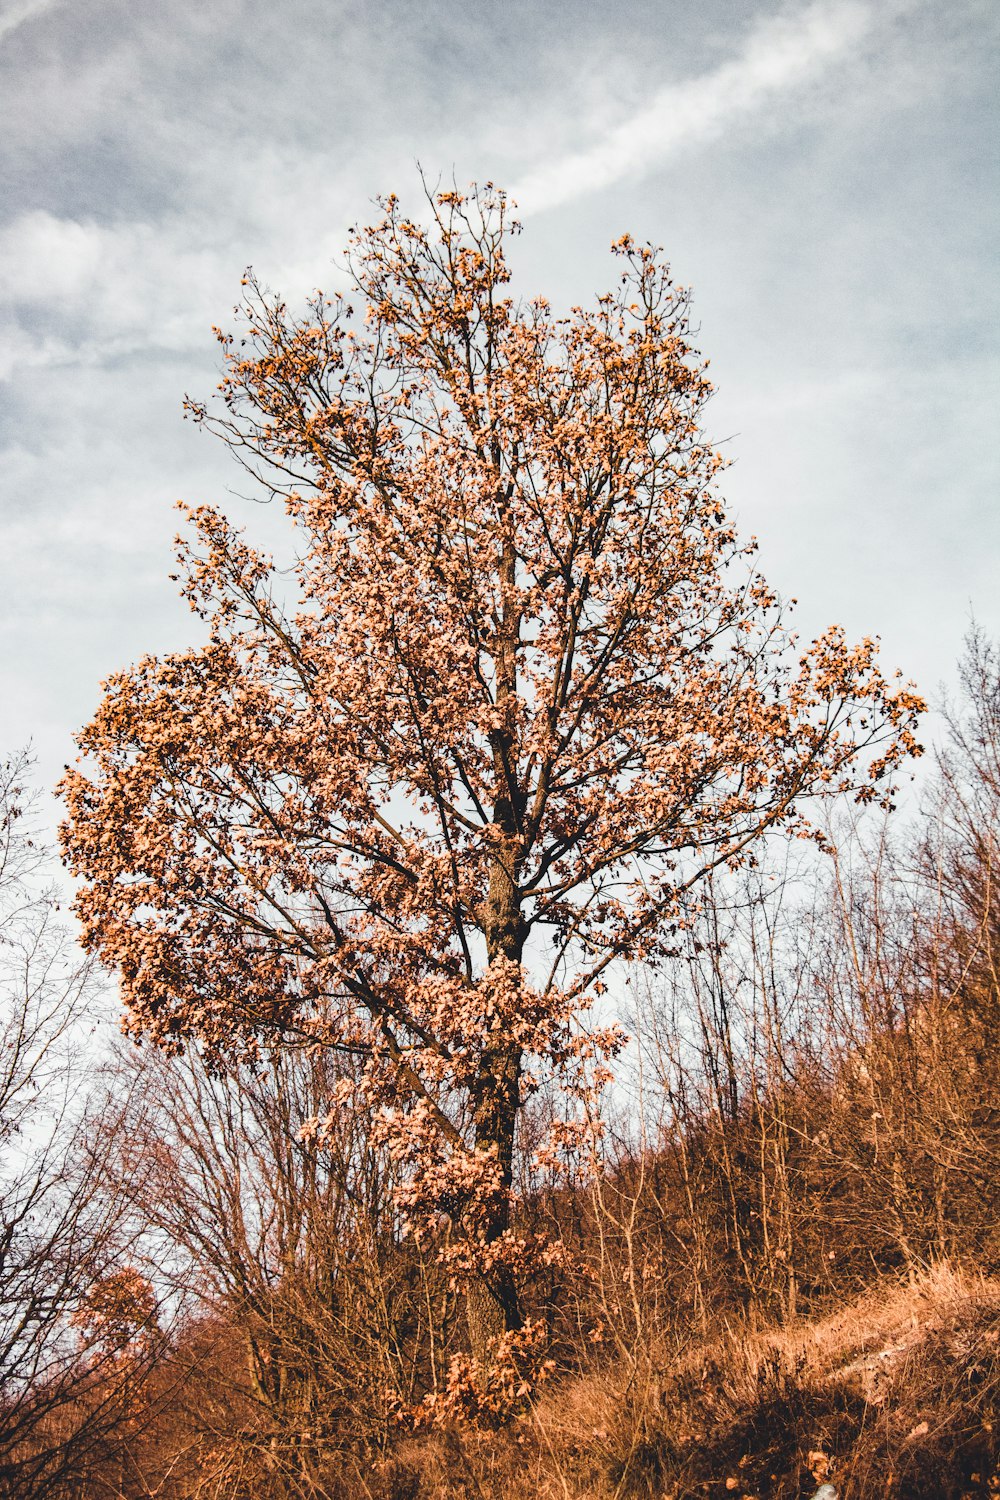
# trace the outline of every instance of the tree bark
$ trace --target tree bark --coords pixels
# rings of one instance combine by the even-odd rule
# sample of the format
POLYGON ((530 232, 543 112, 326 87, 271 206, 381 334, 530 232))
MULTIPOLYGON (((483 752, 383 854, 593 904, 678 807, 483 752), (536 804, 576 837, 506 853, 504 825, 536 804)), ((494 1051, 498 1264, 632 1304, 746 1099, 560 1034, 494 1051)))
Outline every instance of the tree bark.
MULTIPOLYGON (((482 921, 489 964, 502 957, 520 966, 527 930, 521 911, 518 877, 524 854, 521 823, 523 810, 517 776, 517 748, 515 736, 506 725, 490 735, 495 789, 493 821, 497 834, 482 921)), ((473 1098, 476 1149, 495 1153, 499 1174, 498 1191, 477 1226, 486 1246, 496 1243, 509 1229, 514 1147, 520 1100, 521 1048, 500 1033, 484 1048, 479 1079, 473 1098)), ((512 1268, 504 1264, 486 1270, 468 1287, 467 1302, 470 1343, 474 1357, 484 1369, 491 1365, 498 1337, 522 1327, 522 1315, 512 1268)), ((520 613, 516 585, 517 552, 513 533, 508 529, 500 556, 501 614, 495 660, 497 708, 502 708, 517 698, 517 655, 520 631, 520 613)))
MULTIPOLYGON (((495 1152, 499 1169, 498 1191, 479 1224, 479 1231, 486 1246, 492 1245, 504 1235, 509 1227, 514 1144, 518 1109, 521 1060, 519 1047, 499 1043, 484 1056, 476 1119, 476 1147, 495 1152)), ((484 1368, 489 1366, 497 1337, 521 1327, 522 1319, 516 1285, 510 1266, 502 1264, 484 1272, 469 1286, 467 1297, 469 1332, 473 1355, 484 1368)))
MULTIPOLYGON (((521 1048, 500 1034, 484 1050, 474 1102, 475 1148, 494 1152, 499 1170, 498 1190, 477 1228, 486 1246, 494 1244, 509 1228, 514 1149, 520 1098, 521 1048)), ((513 820, 510 806, 502 799, 496 808, 496 820, 509 834, 496 847, 483 920, 489 962, 501 956, 515 963, 521 962, 526 930, 520 910, 517 883, 520 843, 510 825, 513 820)), ((490 1368, 498 1337, 522 1327, 522 1315, 512 1268, 503 1263, 480 1274, 467 1290, 467 1312, 471 1350, 481 1368, 490 1368)))

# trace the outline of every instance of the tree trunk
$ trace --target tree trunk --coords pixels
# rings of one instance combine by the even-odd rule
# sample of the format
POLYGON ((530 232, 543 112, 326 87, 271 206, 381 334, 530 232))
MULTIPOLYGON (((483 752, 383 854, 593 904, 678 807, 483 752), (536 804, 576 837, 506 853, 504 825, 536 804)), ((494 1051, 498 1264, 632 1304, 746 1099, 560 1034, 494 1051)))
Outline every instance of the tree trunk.
MULTIPOLYGON (((500 1171, 499 1190, 476 1228, 487 1246, 495 1243, 508 1230, 514 1144, 517 1118, 521 1058, 519 1048, 506 1045, 495 1048, 485 1055, 476 1116, 476 1147, 495 1150, 500 1171)), ((496 1340, 505 1333, 520 1328, 522 1320, 516 1285, 510 1267, 504 1264, 482 1273, 468 1286, 467 1299, 470 1344, 475 1358, 484 1369, 490 1365, 496 1340)))
MULTIPOLYGON (((494 1151, 499 1169, 498 1190, 474 1230, 488 1246, 496 1242, 509 1228, 514 1147, 520 1099, 521 1047, 500 1035, 484 1049, 474 1104, 476 1150, 494 1151)), ((521 1327, 522 1319, 516 1285, 510 1266, 501 1265, 481 1273, 466 1291, 471 1352, 482 1368, 489 1368, 497 1338, 521 1327)), ((489 961, 502 957, 520 965, 525 937, 525 926, 519 908, 516 873, 519 849, 515 837, 505 840, 496 848, 483 922, 489 961)), ((496 819, 502 825, 510 816, 509 807, 499 804, 496 819)))
MULTIPOLYGON (((482 920, 489 964, 502 957, 520 966, 527 929, 520 909, 519 872, 523 857, 521 796, 517 781, 517 748, 511 728, 504 725, 490 735, 495 783, 493 823, 499 835, 492 848, 493 859, 482 920)), ((499 1169, 498 1190, 472 1230, 489 1246, 502 1237, 509 1227, 514 1147, 520 1100, 521 1048, 501 1032, 487 1038, 473 1100, 476 1149, 494 1152, 499 1169)), ((468 1286, 467 1300, 470 1343, 474 1357, 484 1369, 490 1368, 497 1338, 520 1327, 522 1320, 515 1279, 508 1264, 486 1269, 468 1286)), ((520 631, 520 608, 516 586, 517 553, 513 531, 508 524, 498 568, 502 601, 496 665, 496 706, 501 709, 517 698, 517 655, 520 631)), ((501 513, 507 507, 500 497, 501 513)))

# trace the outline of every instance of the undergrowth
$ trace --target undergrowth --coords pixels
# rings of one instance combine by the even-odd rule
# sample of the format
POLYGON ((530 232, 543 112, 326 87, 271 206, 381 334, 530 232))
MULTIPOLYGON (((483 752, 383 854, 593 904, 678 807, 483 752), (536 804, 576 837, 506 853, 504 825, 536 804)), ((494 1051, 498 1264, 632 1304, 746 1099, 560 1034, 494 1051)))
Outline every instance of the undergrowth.
POLYGON ((829 1483, 840 1500, 961 1500, 1000 1495, 1000 1284, 941 1267, 905 1284, 883 1285, 823 1322, 755 1334, 730 1328, 719 1339, 684 1350, 638 1350, 634 1362, 563 1379, 507 1430, 489 1433, 464 1425, 404 1439, 390 1458, 358 1478, 357 1495, 372 1500, 509 1500, 532 1496, 562 1500, 686 1500, 714 1496, 745 1500, 799 1500, 829 1483))

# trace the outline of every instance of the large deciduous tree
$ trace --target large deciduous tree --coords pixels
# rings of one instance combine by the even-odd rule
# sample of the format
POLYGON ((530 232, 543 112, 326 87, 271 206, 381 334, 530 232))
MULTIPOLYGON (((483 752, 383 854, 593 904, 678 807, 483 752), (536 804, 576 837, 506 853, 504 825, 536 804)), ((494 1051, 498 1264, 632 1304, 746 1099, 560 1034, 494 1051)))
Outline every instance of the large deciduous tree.
POLYGON ((193 540, 181 545, 183 590, 208 627, 202 647, 142 661, 111 679, 96 717, 79 738, 84 760, 66 775, 64 849, 83 885, 77 902, 88 946, 119 971, 132 1026, 165 1041, 192 1034, 214 1049, 275 1031, 355 1051, 365 1059, 364 1086, 402 1163, 414 1220, 447 1214, 467 1275, 474 1351, 520 1323, 508 1198, 518 1110, 539 1073, 580 1059, 574 1028, 610 964, 667 954, 705 872, 746 861, 767 829, 803 827, 803 800, 842 787, 873 798, 914 743, 915 694, 881 676, 871 640, 851 647, 834 628, 796 656, 775 597, 749 563, 713 484, 721 465, 700 424, 711 385, 690 340, 688 299, 654 250, 620 239, 618 289, 558 319, 544 300, 513 300, 504 245, 516 228, 502 193, 490 188, 431 196, 427 227, 407 219, 391 197, 379 223, 352 235, 346 267, 358 307, 318 292, 301 319, 246 276, 240 335, 219 334, 226 360, 219 410, 190 406, 285 505, 292 543, 279 568, 215 508, 190 511, 193 540))

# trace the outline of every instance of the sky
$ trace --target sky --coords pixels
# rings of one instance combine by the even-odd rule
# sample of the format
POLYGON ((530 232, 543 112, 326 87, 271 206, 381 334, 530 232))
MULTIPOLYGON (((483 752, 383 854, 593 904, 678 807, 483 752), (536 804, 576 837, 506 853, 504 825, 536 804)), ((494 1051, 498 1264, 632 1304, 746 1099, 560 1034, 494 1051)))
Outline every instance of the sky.
POLYGON ((721 482, 743 533, 759 538, 761 570, 784 596, 795 596, 803 634, 841 621, 851 635, 880 634, 884 658, 934 699, 950 684, 970 617, 1000 636, 998 181, 997 76, 1000 6, 988 0, 444 0, 155 0, 0 0, 0 755, 32 741, 45 787, 75 753, 72 736, 98 703, 100 679, 144 653, 186 645, 198 632, 170 581, 176 502, 226 501, 256 535, 262 512, 239 499, 239 476, 223 447, 182 419, 183 394, 207 395, 219 377, 212 324, 227 325, 246 264, 295 308, 315 285, 333 292, 348 226, 373 220, 372 198, 392 191, 419 210, 419 163, 430 179, 496 181, 517 199, 525 229, 513 255, 518 291, 548 296, 556 309, 587 301, 614 283, 609 243, 625 231, 664 246, 678 281, 692 288, 699 343, 717 384, 707 428, 732 463, 721 482))

